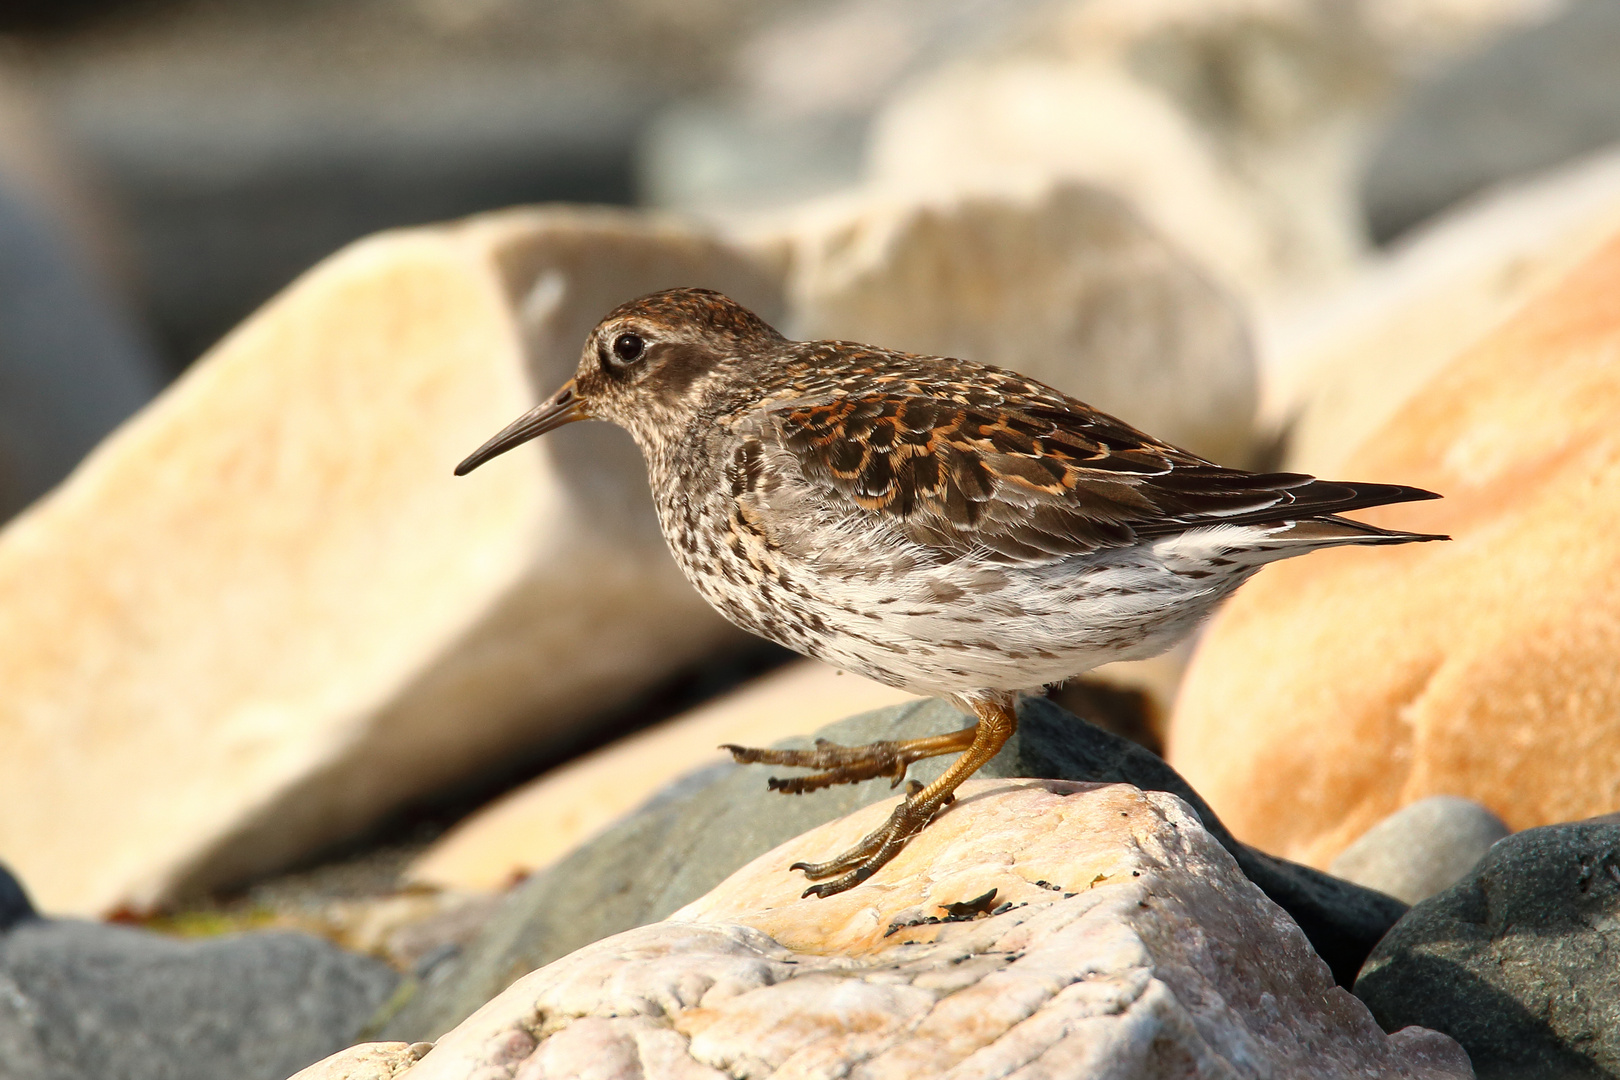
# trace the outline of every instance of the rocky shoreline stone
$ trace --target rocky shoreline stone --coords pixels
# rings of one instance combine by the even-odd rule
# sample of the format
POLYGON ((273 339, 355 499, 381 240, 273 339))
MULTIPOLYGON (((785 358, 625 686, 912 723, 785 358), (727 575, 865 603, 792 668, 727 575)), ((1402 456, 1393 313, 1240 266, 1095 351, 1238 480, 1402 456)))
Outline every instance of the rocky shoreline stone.
POLYGON ((1481 1080, 1599 1079, 1620 1073, 1620 823, 1575 822, 1526 830, 1498 842, 1468 876, 1449 889, 1415 905, 1376 947, 1356 982, 1355 991, 1387 1031, 1417 1023, 1447 1032, 1466 1049, 1481 1080))
POLYGON ((766 743, 914 696, 810 660, 795 661, 670 720, 627 737, 548 772, 467 818, 414 860, 405 873, 407 883, 451 890, 496 892, 555 862, 645 802, 650 792, 658 792, 695 771, 715 776, 731 762, 721 744, 766 743))
POLYGON ((275 1080, 353 1042, 399 986, 399 975, 381 962, 344 951, 321 939, 298 933, 260 932, 184 941, 132 927, 42 917, 33 912, 16 880, 0 867, 0 1074, 8 1080, 83 1080, 89 1076, 133 1080, 275 1080))
MULTIPOLYGON (((879 823, 895 803, 886 799, 771 850, 668 919, 597 942, 518 980, 397 1076, 404 1080, 603 1080, 846 1075, 871 1080, 921 1077, 1083 1076, 1394 1075, 1432 1080, 1473 1076, 1466 1056, 1450 1038, 1415 1027, 1387 1037, 1312 951, 1296 925, 1255 887, 1182 799, 1129 786, 1025 780, 974 780, 964 785, 956 802, 869 882, 825 901, 800 898, 803 881, 787 864, 840 849, 879 823)), ((322 1063, 297 1080, 358 1080, 363 1074, 322 1063)))
POLYGON ((1468 874, 1497 842, 1512 832, 1492 811, 1471 800, 1443 794, 1420 800, 1388 816, 1349 846, 1329 865, 1329 873, 1413 904, 1446 889, 1468 874))
MULTIPOLYGON (((821 824, 891 796, 888 781, 878 780, 795 797, 767 791, 768 769, 733 769, 699 790, 629 818, 517 888, 463 955, 430 974, 380 1036, 409 1042, 436 1039, 498 993, 514 979, 608 935, 662 919, 711 890, 746 861, 821 824)), ((1349 987, 1368 952, 1407 908, 1397 900, 1250 848, 1234 839, 1199 796, 1163 761, 1132 743, 1081 721, 1041 698, 1020 701, 1020 730, 979 777, 1033 777, 1130 785, 1172 793, 1190 805, 1211 835, 1233 855, 1243 872, 1297 921, 1341 985, 1349 987)), ((925 701, 873 712, 821 729, 816 736, 852 745, 874 739, 920 737, 962 727, 969 721, 943 702, 925 701)), ((946 766, 938 759, 913 766, 911 776, 927 783, 946 766)), ((781 745, 809 745, 805 737, 781 745)))

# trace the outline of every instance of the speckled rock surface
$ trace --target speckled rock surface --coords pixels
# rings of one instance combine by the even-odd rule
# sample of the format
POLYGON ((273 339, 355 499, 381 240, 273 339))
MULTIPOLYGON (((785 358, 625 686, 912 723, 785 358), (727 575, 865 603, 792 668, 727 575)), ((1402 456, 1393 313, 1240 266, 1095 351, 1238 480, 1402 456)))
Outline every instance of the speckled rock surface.
POLYGON ((1463 882, 1415 906, 1391 931, 1370 957, 1354 989, 1386 1029, 1417 1023, 1449 1033, 1466 1048, 1480 1077, 1520 1080, 1614 1077, 1620 1070, 1620 822, 1584 822, 1530 829, 1499 842, 1463 882))
POLYGON ((498 1080, 850 1076, 860 1078, 1394 1076, 1432 1078, 1471 1076, 1466 1057, 1451 1039, 1417 1028, 1387 1037, 1353 996, 1337 986, 1294 923, 1247 880, 1186 804, 1170 795, 1117 785, 994 779, 968 782, 956 803, 868 883, 828 900, 800 899, 804 881, 786 865, 841 849, 883 820, 894 801, 876 804, 770 851, 667 921, 608 938, 521 979, 436 1045, 402 1080, 498 1080))
POLYGON ((331 1056, 299 1072, 291 1080, 393 1080, 420 1060, 432 1046, 425 1043, 412 1044, 400 1042, 375 1042, 359 1044, 331 1056))
MULTIPOLYGON (((697 792, 634 815, 517 889, 461 958, 435 969, 380 1034, 408 1041, 438 1038, 521 975, 608 935, 663 918, 712 889, 745 862, 814 827, 892 795, 888 780, 878 780, 790 798, 766 789, 768 769, 734 769, 697 792)), ((1083 722, 1040 698, 1020 701, 1020 729, 979 777, 1030 776, 1115 783, 1171 792, 1192 805, 1212 834, 1231 852, 1250 879, 1293 916, 1344 986, 1349 987, 1370 949, 1406 909, 1398 900, 1269 856, 1238 843, 1191 788, 1161 760, 1128 741, 1083 722)), ((816 735, 851 745, 882 738, 920 737, 963 727, 968 719, 940 701, 929 701, 872 712, 822 729, 816 735)), ((940 758, 914 765, 909 775, 925 783, 939 775, 949 759, 940 758)))
POLYGON ((1329 866, 1330 873, 1413 904, 1446 889, 1467 875, 1492 846, 1512 831, 1487 808, 1474 801, 1456 796, 1439 795, 1420 800, 1392 813, 1349 846, 1329 866))

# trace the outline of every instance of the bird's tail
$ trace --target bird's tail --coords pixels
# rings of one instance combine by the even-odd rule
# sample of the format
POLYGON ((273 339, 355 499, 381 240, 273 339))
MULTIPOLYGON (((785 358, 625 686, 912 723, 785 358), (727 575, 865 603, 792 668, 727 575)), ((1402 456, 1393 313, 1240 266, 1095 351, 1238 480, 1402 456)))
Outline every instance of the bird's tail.
MULTIPOLYGON (((1300 520, 1268 537, 1268 543, 1280 543, 1290 548, 1311 550, 1344 545, 1384 545, 1451 540, 1450 535, 1419 533, 1385 529, 1338 515, 1325 516, 1300 520)), ((1294 554, 1297 550, 1290 550, 1286 554, 1294 554)))

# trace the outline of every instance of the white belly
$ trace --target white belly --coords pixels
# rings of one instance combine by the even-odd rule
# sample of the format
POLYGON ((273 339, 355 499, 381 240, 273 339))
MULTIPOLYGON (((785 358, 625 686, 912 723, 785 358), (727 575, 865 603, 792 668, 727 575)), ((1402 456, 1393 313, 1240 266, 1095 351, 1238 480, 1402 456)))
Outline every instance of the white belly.
POLYGON ((1212 570, 1204 546, 1178 539, 1071 559, 1035 568, 963 562, 911 567, 895 572, 830 573, 807 562, 783 567, 789 575, 811 582, 809 601, 823 629, 789 638, 772 633, 781 643, 840 667, 916 693, 942 695, 980 690, 1026 690, 1062 681, 1108 662, 1156 656, 1190 633, 1211 610, 1257 569, 1260 563, 1237 559, 1212 570))

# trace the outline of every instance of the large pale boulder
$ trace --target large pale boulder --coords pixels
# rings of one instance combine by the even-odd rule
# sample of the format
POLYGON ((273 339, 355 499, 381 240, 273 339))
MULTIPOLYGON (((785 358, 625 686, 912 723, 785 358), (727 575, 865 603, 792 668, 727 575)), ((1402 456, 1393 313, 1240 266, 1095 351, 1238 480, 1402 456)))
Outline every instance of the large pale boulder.
POLYGON ((991 192, 887 192, 875 188, 803 209, 759 236, 760 243, 786 265, 794 333, 804 338, 839 338, 996 364, 1033 376, 1157 435, 1216 459, 1241 462, 1251 450, 1258 389, 1246 320, 1237 302, 1117 195, 1085 183, 1037 180, 991 192))
POLYGON ((432 1046, 425 1043, 411 1044, 400 1042, 376 1042, 358 1044, 320 1061, 296 1074, 297 1080, 395 1080, 419 1061, 432 1046))
POLYGON ((456 461, 572 372, 585 332, 613 304, 656 288, 682 284, 718 286, 771 317, 780 317, 776 279, 736 250, 675 225, 617 212, 540 209, 506 212, 451 226, 380 235, 333 256, 238 329, 150 408, 115 434, 59 489, 0 535, 0 855, 27 879, 45 910, 91 913, 147 905, 275 867, 371 822, 406 798, 520 754, 537 754, 588 716, 740 637, 690 590, 662 548, 635 448, 609 425, 579 425, 462 480, 450 475, 456 461))
MULTIPOLYGON (((891 798, 812 831, 765 854, 668 920, 605 939, 524 977, 443 1038, 401 1080, 688 1078, 743 1076, 973 1077, 1028 1076, 1472 1076, 1465 1054, 1448 1038, 1417 1027, 1387 1037, 1360 1003, 1337 986, 1296 925, 1255 887, 1185 803, 1170 795, 1123 786, 1005 779, 968 782, 953 805, 868 883, 826 900, 801 898, 804 882, 787 864, 840 850, 880 823, 896 804, 891 798)), ((329 1069, 301 1075, 337 1080, 346 1074, 329 1069)))
POLYGON ((1244 840, 1289 857, 1322 866, 1381 818, 1428 795, 1460 795, 1481 802, 1515 830, 1608 812, 1620 807, 1620 460, 1620 238, 1612 238, 1582 266, 1450 364, 1406 403, 1340 470, 1348 478, 1416 484, 1447 497, 1368 515, 1378 523, 1453 534, 1453 542, 1315 555, 1267 569, 1218 614, 1196 653, 1172 720, 1167 756, 1244 840))
POLYGON ((407 882, 459 891, 497 891, 559 859, 687 774, 725 770, 731 760, 721 744, 768 746, 784 738, 811 732, 848 715, 912 700, 914 696, 807 659, 774 671, 696 709, 558 767, 470 816, 418 857, 406 871, 407 882))

